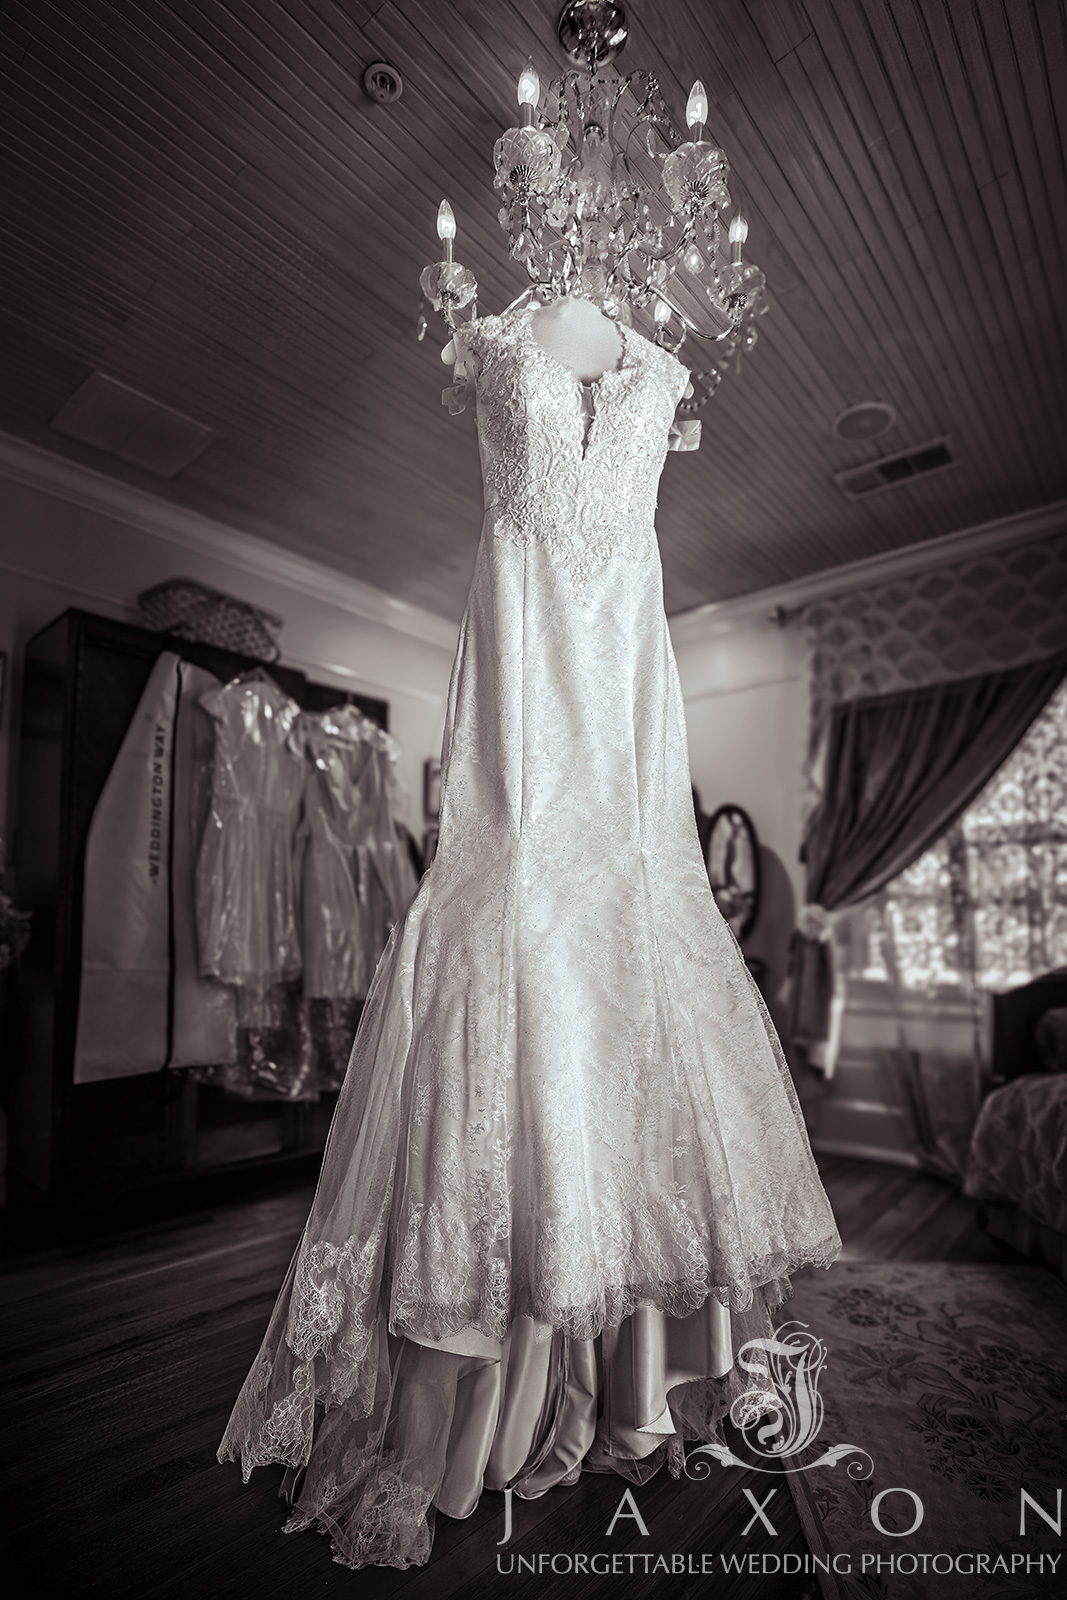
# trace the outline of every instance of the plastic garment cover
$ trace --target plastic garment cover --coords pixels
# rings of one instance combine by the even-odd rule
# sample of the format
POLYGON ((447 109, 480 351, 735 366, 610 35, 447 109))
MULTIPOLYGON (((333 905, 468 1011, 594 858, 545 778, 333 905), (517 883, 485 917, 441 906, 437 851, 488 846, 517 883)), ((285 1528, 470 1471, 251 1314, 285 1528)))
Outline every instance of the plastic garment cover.
POLYGON ((239 1027, 237 1060, 233 1072, 225 1070, 215 1078, 230 1093, 249 1098, 317 1099, 320 1087, 316 1073, 307 1008, 303 999, 301 980, 297 977, 274 984, 265 990, 237 990, 239 1027))
POLYGON ((372 746, 377 759, 366 769, 362 785, 365 822, 357 848, 361 890, 374 891, 375 884, 385 923, 379 921, 376 941, 381 939, 375 954, 375 966, 392 928, 407 910, 418 888, 418 878, 412 865, 406 842, 397 827, 395 819, 396 771, 399 748, 390 736, 374 724, 361 718, 363 736, 372 746))
POLYGON ((246 1008, 244 990, 230 990, 237 1017, 235 1050, 232 1058, 217 1065, 190 1067, 190 1075, 200 1082, 221 1088, 226 1094, 241 1099, 265 1101, 308 1101, 317 1099, 323 1085, 317 1072, 311 1025, 302 996, 300 979, 291 979, 254 992, 246 1008))
POLYGON ((241 1097, 305 1099, 341 1083, 363 1000, 392 926, 407 908, 418 884, 393 822, 395 743, 353 706, 316 714, 303 713, 265 676, 237 680, 202 700, 216 727, 211 804, 204 832, 198 880, 198 915, 203 966, 233 986, 238 1018, 236 1058, 197 1076, 241 1097))
POLYGON ((751 1328, 763 1332, 787 1274, 805 1262, 829 1263, 841 1247, 779 1043, 737 944, 715 905, 696 830, 680 687, 667 628, 652 513, 670 425, 687 374, 668 353, 626 330, 622 364, 601 378, 589 428, 574 375, 539 349, 526 316, 482 319, 456 335, 477 374, 479 430, 487 511, 448 695, 438 852, 376 969, 334 1118, 311 1215, 219 1449, 220 1456, 292 1467, 293 1527, 313 1523, 330 1534, 338 1561, 403 1566, 427 1559, 432 1504, 458 1512, 502 1476, 536 1494, 588 1463, 632 1475, 678 1455, 681 1438, 708 1438, 739 1371, 716 1377, 751 1328), (609 1420, 590 1434, 597 1388, 609 1420))
POLYGON ((211 805, 199 856, 197 883, 198 939, 202 974, 242 987, 248 997, 300 972, 301 958, 297 919, 294 843, 303 787, 303 755, 293 734, 299 707, 274 682, 259 674, 208 692, 199 701, 216 724, 211 805))
POLYGON ((394 818, 398 747, 388 734, 350 705, 300 719, 299 734, 307 759, 304 799, 302 878, 302 926, 306 996, 310 998, 364 998, 391 930, 412 901, 419 883, 394 818))
POLYGON ((393 911, 377 866, 379 752, 364 734, 363 723, 340 711, 301 716, 299 733, 306 754, 301 857, 301 896, 305 994, 310 998, 364 998, 390 928, 407 904, 393 911))
POLYGON ((357 1030, 363 1004, 362 1000, 319 997, 306 1001, 305 1006, 315 1082, 319 1090, 338 1090, 343 1082, 354 1036, 357 1030))
POLYGON ((297 837, 304 778, 304 757, 297 730, 299 707, 273 680, 259 672, 203 694, 199 703, 215 724, 210 801, 199 853, 196 890, 197 932, 201 971, 232 986, 237 1018, 236 1053, 223 1064, 197 1071, 196 1077, 246 1099, 314 1099, 317 1095, 309 1028, 301 990, 301 952, 299 939, 297 837))
POLYGON ((363 1001, 390 931, 412 900, 419 884, 404 843, 398 838, 393 816, 396 746, 389 736, 353 707, 342 707, 301 717, 298 733, 306 758, 300 866, 304 984, 316 1073, 320 1088, 340 1088, 363 1001))

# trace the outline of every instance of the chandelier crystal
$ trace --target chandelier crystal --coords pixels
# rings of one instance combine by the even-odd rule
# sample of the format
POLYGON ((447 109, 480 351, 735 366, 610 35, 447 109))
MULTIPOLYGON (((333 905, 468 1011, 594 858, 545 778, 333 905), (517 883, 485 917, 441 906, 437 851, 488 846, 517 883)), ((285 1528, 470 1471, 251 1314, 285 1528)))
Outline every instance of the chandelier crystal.
MULTIPOLYGON (((698 393, 686 408, 695 410, 757 340, 756 319, 766 311, 764 274, 742 256, 749 225, 734 208, 728 191, 729 163, 725 152, 705 136, 710 104, 702 82, 694 83, 686 108, 687 138, 671 125, 656 79, 643 71, 621 74, 612 63, 626 41, 625 14, 612 0, 572 0, 561 15, 557 35, 573 66, 544 90, 531 62, 523 70, 518 83, 519 123, 503 132, 494 149, 495 185, 503 201, 497 217, 508 238, 510 255, 524 266, 537 292, 549 300, 570 294, 588 297, 610 315, 644 324, 656 341, 674 350, 692 334, 710 355, 709 371, 693 373, 698 393)), ((425 296, 453 328, 465 306, 476 314, 474 275, 451 259, 456 224, 445 202, 451 233, 438 228, 447 259, 426 268, 420 280, 425 296)))

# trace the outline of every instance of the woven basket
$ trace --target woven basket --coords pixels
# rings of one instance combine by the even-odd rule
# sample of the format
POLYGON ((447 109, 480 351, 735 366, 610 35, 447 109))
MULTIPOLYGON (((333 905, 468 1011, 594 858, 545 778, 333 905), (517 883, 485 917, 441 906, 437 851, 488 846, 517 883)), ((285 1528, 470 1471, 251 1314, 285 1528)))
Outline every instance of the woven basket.
POLYGON ((282 619, 227 594, 213 590, 193 580, 174 578, 163 582, 141 593, 136 599, 143 624, 150 629, 201 642, 267 662, 276 662, 281 654, 277 635, 283 625, 282 619))

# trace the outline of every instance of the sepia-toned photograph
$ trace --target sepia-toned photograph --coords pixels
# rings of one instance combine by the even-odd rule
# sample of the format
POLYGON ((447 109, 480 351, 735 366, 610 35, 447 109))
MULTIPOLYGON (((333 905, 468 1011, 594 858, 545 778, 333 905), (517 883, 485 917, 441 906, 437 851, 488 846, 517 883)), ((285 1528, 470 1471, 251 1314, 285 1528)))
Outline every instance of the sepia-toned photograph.
POLYGON ((1 9, 0 558, 0 1469, 7 1524, 0 1577, 18 1600, 1055 1600, 1067 1587, 1067 0, 9 0, 1 9))

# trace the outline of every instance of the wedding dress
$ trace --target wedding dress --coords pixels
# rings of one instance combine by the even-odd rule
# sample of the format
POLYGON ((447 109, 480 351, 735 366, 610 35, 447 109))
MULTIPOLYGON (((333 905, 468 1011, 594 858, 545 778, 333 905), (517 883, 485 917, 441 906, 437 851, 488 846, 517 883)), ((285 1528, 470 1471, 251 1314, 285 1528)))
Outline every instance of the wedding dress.
POLYGON ((434 1509, 465 1517, 486 1485, 534 1497, 585 1467, 642 1480, 690 1438, 709 1438, 745 1383, 732 1358, 743 1339, 767 1332, 787 1274, 804 1262, 829 1264, 841 1246, 810 1152, 795 1094, 767 1010, 710 892, 692 804, 682 700, 664 612, 653 512, 671 424, 688 373, 673 356, 622 325, 622 360, 591 387, 591 407, 573 373, 538 345, 530 309, 465 325, 455 338, 475 388, 487 512, 446 705, 439 850, 408 913, 395 926, 372 983, 330 1134, 311 1215, 219 1449, 219 1459, 286 1463, 282 1492, 295 1503, 286 1530, 318 1525, 343 1563, 405 1566, 428 1559, 434 1509))

